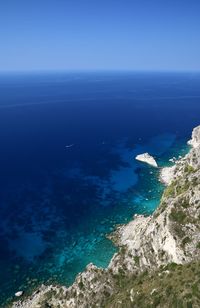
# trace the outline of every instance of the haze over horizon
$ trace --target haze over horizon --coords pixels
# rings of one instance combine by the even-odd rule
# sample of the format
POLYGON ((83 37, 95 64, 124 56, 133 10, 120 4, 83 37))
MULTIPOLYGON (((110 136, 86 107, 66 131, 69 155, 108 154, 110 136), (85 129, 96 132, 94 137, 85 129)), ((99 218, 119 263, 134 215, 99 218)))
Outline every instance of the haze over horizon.
POLYGON ((9 0, 0 2, 0 42, 1 46, 0 71, 62 70, 123 70, 146 71, 200 71, 200 23, 199 18, 200 2, 196 0, 188 1, 174 1, 170 0, 166 2, 155 0, 150 1, 144 0, 132 0, 121 1, 107 0, 97 1, 87 0, 83 1, 77 0, 59 0, 29 1, 21 0, 14 2, 9 0))

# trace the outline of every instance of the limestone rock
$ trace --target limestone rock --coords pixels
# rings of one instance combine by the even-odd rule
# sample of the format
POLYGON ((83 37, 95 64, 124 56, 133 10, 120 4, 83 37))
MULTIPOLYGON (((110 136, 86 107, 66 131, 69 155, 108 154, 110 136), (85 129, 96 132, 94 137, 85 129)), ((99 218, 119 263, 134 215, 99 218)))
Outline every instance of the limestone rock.
POLYGON ((160 178, 161 182, 162 182, 167 185, 170 185, 174 178, 174 175, 176 167, 175 165, 170 167, 165 167, 161 169, 160 176, 160 178))
POLYGON ((192 139, 188 141, 188 144, 192 146, 193 148, 197 148, 200 144, 200 126, 198 126, 194 128, 192 132, 192 139))
POLYGON ((19 291, 14 294, 16 295, 14 296, 19 297, 23 295, 23 291, 19 291))
POLYGON ((157 163, 153 157, 154 156, 152 156, 148 153, 142 153, 144 154, 140 154, 135 157, 135 159, 139 161, 144 162, 154 167, 158 167, 157 163))

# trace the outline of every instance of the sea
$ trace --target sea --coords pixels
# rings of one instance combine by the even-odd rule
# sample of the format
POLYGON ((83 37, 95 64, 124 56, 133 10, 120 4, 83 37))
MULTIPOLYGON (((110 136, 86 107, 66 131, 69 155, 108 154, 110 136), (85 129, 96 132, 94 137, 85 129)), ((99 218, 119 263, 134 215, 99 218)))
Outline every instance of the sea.
POLYGON ((42 284, 59 284, 68 286, 72 284, 77 274, 85 269, 89 262, 103 268, 107 267, 112 257, 118 250, 107 237, 119 224, 127 223, 136 214, 150 215, 157 208, 165 186, 159 181, 160 167, 171 165, 170 158, 185 155, 189 149, 187 143, 193 128, 200 123, 200 74, 192 72, 149 72, 99 71, 95 72, 14 72, 0 74, 0 306, 5 308, 10 301, 15 300, 15 292, 23 289, 25 297, 42 284), (155 168, 135 160, 135 156, 145 152, 153 155, 158 163, 159 168, 155 168))

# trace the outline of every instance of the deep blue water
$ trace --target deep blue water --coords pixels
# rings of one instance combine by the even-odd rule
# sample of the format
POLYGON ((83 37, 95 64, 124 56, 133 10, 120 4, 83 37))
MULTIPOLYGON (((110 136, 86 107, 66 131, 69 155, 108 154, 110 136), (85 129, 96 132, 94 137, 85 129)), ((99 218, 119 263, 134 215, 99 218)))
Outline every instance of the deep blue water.
POLYGON ((0 297, 1 305, 8 298, 13 298, 13 294, 20 289, 29 292, 42 282, 51 281, 68 285, 73 282, 75 275, 91 262, 103 267, 107 266, 116 248, 104 236, 113 230, 115 225, 130 220, 134 213, 150 214, 157 206, 164 187, 158 181, 158 170, 133 160, 136 154, 147 151, 156 157, 160 166, 169 164, 169 158, 183 154, 187 151, 186 141, 190 136, 192 128, 200 123, 200 74, 150 73, 101 72, 101 73, 0 74, 0 248, 0 297))

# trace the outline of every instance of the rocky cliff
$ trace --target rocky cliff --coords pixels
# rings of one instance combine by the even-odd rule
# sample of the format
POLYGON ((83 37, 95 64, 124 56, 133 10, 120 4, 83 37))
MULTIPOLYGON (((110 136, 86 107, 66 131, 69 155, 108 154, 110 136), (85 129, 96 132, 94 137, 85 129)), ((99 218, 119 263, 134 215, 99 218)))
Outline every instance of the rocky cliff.
MULTIPOLYGON (((135 215, 134 219, 126 225, 119 227, 110 237, 119 247, 119 252, 114 255, 107 269, 100 269, 90 263, 84 272, 78 275, 73 285, 69 288, 58 286, 42 286, 29 298, 13 303, 12 308, 61 307, 77 308, 96 307, 124 307, 123 298, 112 301, 110 299, 117 298, 124 286, 124 281, 131 281, 124 292, 128 294, 126 307, 143 307, 139 302, 139 298, 140 290, 135 287, 129 288, 129 286, 140 279, 142 287, 145 282, 144 273, 148 273, 154 277, 156 272, 158 277, 169 272, 168 268, 163 272, 157 272, 162 269, 171 264, 179 264, 180 267, 185 269, 187 265, 197 261, 200 257, 200 148, 200 126, 193 130, 192 137, 190 144, 192 147, 189 153, 185 157, 178 160, 173 168, 173 172, 171 180, 165 190, 158 208, 153 215, 147 217, 135 215)), ((162 306, 158 301, 158 305, 153 307, 168 307, 163 302, 162 306)), ((156 291, 151 290, 148 297, 151 298, 156 291)), ((196 298, 193 307, 198 307, 198 298, 196 298)))

